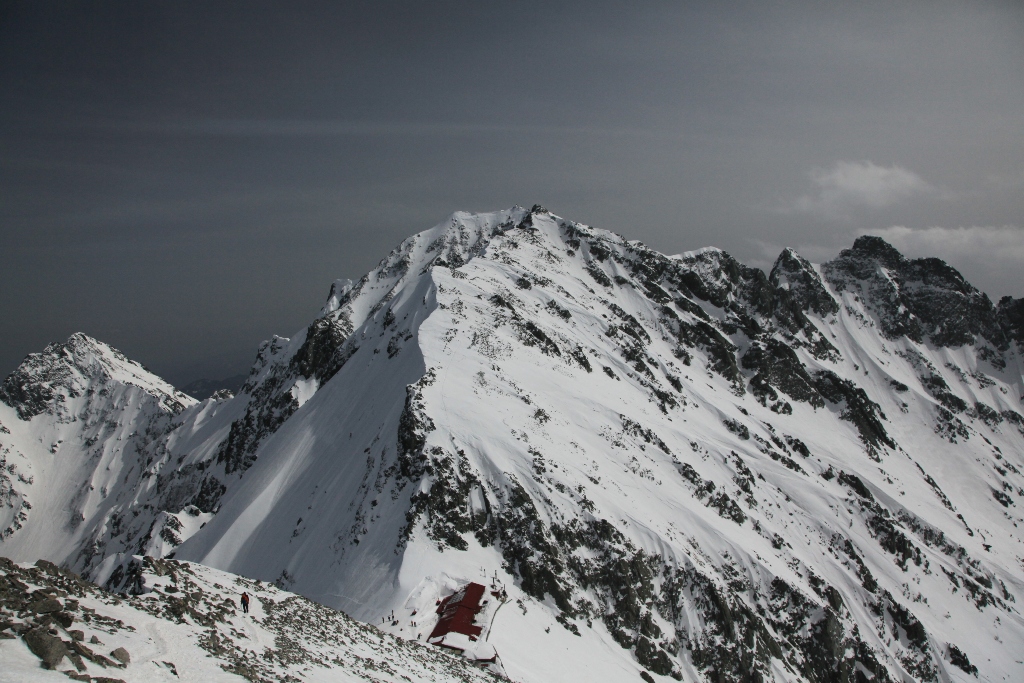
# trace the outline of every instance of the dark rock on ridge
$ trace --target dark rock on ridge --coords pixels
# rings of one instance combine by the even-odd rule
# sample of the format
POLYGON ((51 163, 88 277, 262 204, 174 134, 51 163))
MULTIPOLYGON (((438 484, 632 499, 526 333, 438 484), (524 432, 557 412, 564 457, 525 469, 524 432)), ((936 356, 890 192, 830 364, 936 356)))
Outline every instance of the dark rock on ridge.
POLYGON ((997 307, 997 313, 1001 327, 1007 338, 1016 342, 1020 350, 1024 352, 1024 298, 1014 299, 1008 296, 1001 298, 997 307))
POLYGON ((123 666, 127 666, 131 660, 129 652, 123 647, 119 647, 110 652, 110 656, 119 662, 123 666))
POLYGON ((987 339, 1000 348, 1005 348, 1007 340, 999 323, 996 310, 988 296, 971 285, 953 268, 938 258, 908 259, 880 237, 862 236, 855 241, 853 247, 842 251, 837 258, 825 264, 823 270, 827 279, 840 292, 848 290, 856 292, 877 317, 882 334, 890 340, 905 336, 919 343, 927 339, 939 346, 960 346, 974 343, 980 338, 987 339))
POLYGON ((827 289, 810 263, 790 248, 786 248, 778 257, 769 275, 769 281, 774 287, 783 289, 778 294, 781 307, 792 313, 795 317, 797 311, 804 312, 811 311, 822 317, 833 315, 839 311, 839 304, 827 289))

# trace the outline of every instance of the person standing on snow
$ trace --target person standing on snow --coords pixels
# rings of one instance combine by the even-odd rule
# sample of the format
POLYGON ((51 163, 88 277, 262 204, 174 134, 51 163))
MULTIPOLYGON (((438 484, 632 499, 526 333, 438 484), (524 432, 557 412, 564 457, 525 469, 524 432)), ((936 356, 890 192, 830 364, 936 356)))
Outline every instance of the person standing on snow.
POLYGON ((243 609, 243 613, 249 613, 249 605, 250 599, 246 591, 242 593, 241 600, 241 604, 243 609))

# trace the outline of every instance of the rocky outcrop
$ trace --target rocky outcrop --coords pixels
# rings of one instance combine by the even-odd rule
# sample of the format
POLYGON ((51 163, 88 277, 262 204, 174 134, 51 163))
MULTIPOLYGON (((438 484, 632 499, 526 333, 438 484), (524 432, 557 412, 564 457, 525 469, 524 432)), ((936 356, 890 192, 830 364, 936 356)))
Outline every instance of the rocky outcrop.
POLYGON ((861 297, 878 320, 881 333, 888 339, 906 337, 921 344, 925 339, 938 346, 963 346, 984 339, 1001 348, 1005 348, 1006 340, 997 320, 996 310, 988 296, 971 285, 952 267, 937 258, 907 259, 880 237, 864 236, 857 239, 851 249, 843 250, 838 257, 822 267, 829 282, 838 292, 851 291, 861 297))
POLYGON ((1018 350, 1024 353, 1024 298, 1014 299, 1008 295, 1000 299, 997 309, 997 315, 1000 326, 1006 338, 1016 343, 1018 350))
POLYGON ((769 282, 778 290, 777 295, 782 308, 795 318, 802 325, 802 321, 797 318, 797 311, 803 313, 812 312, 822 319, 836 314, 839 310, 839 305, 824 283, 812 264, 791 249, 787 248, 783 250, 777 259, 769 275, 769 282))

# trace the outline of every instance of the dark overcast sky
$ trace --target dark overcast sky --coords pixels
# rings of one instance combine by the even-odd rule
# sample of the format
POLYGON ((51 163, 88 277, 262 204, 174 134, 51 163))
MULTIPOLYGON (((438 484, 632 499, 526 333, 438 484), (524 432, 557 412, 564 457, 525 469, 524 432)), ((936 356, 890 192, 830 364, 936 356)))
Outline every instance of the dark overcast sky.
POLYGON ((0 376, 12 370, 26 354, 79 330, 109 342, 176 383, 246 371, 259 341, 275 333, 289 335, 313 319, 333 278, 361 276, 404 237, 434 225, 455 209, 488 210, 541 203, 560 215, 621 233, 669 254, 713 244, 766 269, 783 246, 794 246, 814 261, 824 260, 865 232, 883 235, 910 256, 943 256, 993 298, 1024 292, 1024 2, 857 2, 494 3, 12 2, 0 4, 0 376))

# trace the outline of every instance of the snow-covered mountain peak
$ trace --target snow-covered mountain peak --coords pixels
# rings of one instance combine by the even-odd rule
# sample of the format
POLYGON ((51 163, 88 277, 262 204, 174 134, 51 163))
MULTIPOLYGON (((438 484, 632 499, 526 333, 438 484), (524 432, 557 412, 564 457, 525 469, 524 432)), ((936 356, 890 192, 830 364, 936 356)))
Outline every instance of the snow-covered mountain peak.
MULTIPOLYGON (((166 434, 199 404, 113 347, 78 332, 62 343, 49 344, 42 352, 31 354, 0 386, 0 510, 0 537, 7 552, 66 558, 73 555, 79 569, 91 568, 105 558, 101 541, 124 533, 131 525, 121 517, 153 474, 153 467, 166 464, 166 434)), ((145 535, 148 530, 135 529, 135 535, 145 535)))
POLYGON ((0 400, 16 410, 20 418, 26 420, 42 413, 55 414, 71 399, 76 399, 112 382, 138 387, 155 398, 166 412, 176 414, 196 402, 116 349, 83 333, 74 333, 66 342, 49 344, 41 353, 30 354, 16 370, 6 378, 0 389, 0 400))
POLYGON ((787 303, 805 313, 810 311, 825 319, 834 315, 839 310, 839 304, 830 292, 821 277, 817 268, 792 249, 786 248, 781 252, 769 274, 769 282, 778 290, 788 292, 783 298, 788 299, 787 303))
POLYGON ((433 267, 457 268, 484 251, 494 236, 523 225, 536 212, 546 212, 538 205, 529 211, 517 206, 507 210, 480 214, 458 211, 433 227, 409 237, 391 252, 371 271, 356 282, 346 279, 335 281, 332 285, 320 318, 342 326, 345 336, 395 295, 400 284, 424 275, 433 267))
MULTIPOLYGON (((515 680, 628 680, 639 674, 698 680, 963 680, 975 668, 991 681, 1022 673, 1014 652, 1024 645, 1019 501, 1024 497, 1024 379, 1019 351, 1020 301, 1001 301, 998 309, 940 262, 906 259, 884 242, 867 238, 821 267, 785 249, 768 275, 713 247, 669 257, 618 235, 557 217, 539 206, 484 214, 459 213, 403 242, 362 279, 335 281, 321 315, 303 330, 264 342, 242 391, 234 398, 205 401, 139 430, 141 412, 111 403, 99 442, 66 440, 49 456, 16 429, 10 435, 33 465, 79 452, 92 480, 72 498, 68 482, 41 474, 57 517, 70 497, 86 520, 49 555, 99 579, 114 581, 131 553, 165 553, 272 582, 410 638, 427 636, 438 601, 467 582, 487 583, 512 603, 490 613, 482 632, 515 680)), ((34 517, 5 543, 20 560, 29 549, 34 517)))
MULTIPOLYGON (((1011 566, 980 555, 977 524, 948 493, 960 485, 937 474, 964 438, 982 428, 991 444, 1019 442, 1019 373, 986 375, 972 352, 942 359, 910 339, 897 345, 873 333, 873 314, 821 276, 821 270, 789 250, 780 257, 772 279, 715 248, 668 258, 632 240, 533 210, 502 228, 478 233, 465 225, 503 226, 508 219, 461 216, 407 241, 291 344, 301 344, 295 354, 282 349, 282 388, 315 381, 316 390, 275 431, 251 432, 239 421, 237 434, 260 434, 239 488, 229 487, 214 521, 177 550, 180 556, 279 581, 367 618, 400 605, 406 630, 435 586, 495 572, 511 581, 524 605, 545 604, 572 639, 602 633, 655 675, 737 675, 751 666, 771 678, 774 646, 785 652, 783 668, 807 679, 850 678, 860 665, 876 677, 949 675, 948 647, 923 641, 895 645, 876 633, 882 628, 941 629, 941 621, 905 607, 902 571, 927 582, 903 547, 970 580, 1016 582, 1011 566), (937 383, 946 366, 985 385, 974 389, 937 383), (953 553, 969 559, 951 565, 929 529, 941 529, 953 553), (253 545, 290 548, 291 559, 246 550, 253 545), (899 416, 912 413, 936 428, 921 434, 899 416), (785 618, 770 616, 774 599, 787 604, 785 618), (853 651, 856 665, 823 653, 853 651), (744 638, 774 643, 744 651, 744 638), (916 398, 896 398, 912 381, 916 398), (990 435, 984 419, 1006 427, 990 435)), ((492 638, 506 661, 527 662, 527 651, 495 630, 492 638)), ((974 508, 998 518, 1004 505, 986 492, 974 508)))
POLYGON ((881 238, 873 236, 862 236, 855 241, 853 248, 844 250, 824 267, 824 275, 838 292, 849 291, 864 299, 866 306, 878 318, 881 334, 890 340, 905 336, 917 342, 927 340, 938 346, 955 347, 972 344, 982 338, 1000 349, 1005 349, 1009 341, 1006 324, 988 296, 968 283, 959 272, 938 258, 908 259, 881 238))
POLYGON ((521 224, 525 218, 544 211, 539 205, 528 211, 518 206, 508 210, 486 213, 455 212, 438 224, 405 240, 382 261, 375 270, 370 273, 365 280, 381 280, 403 275, 407 272, 419 272, 430 265, 457 267, 484 250, 492 237, 521 224))
POLYGON ((776 260, 769 274, 769 280, 775 287, 782 287, 790 290, 805 283, 807 278, 820 283, 815 267, 792 248, 784 248, 776 260))

